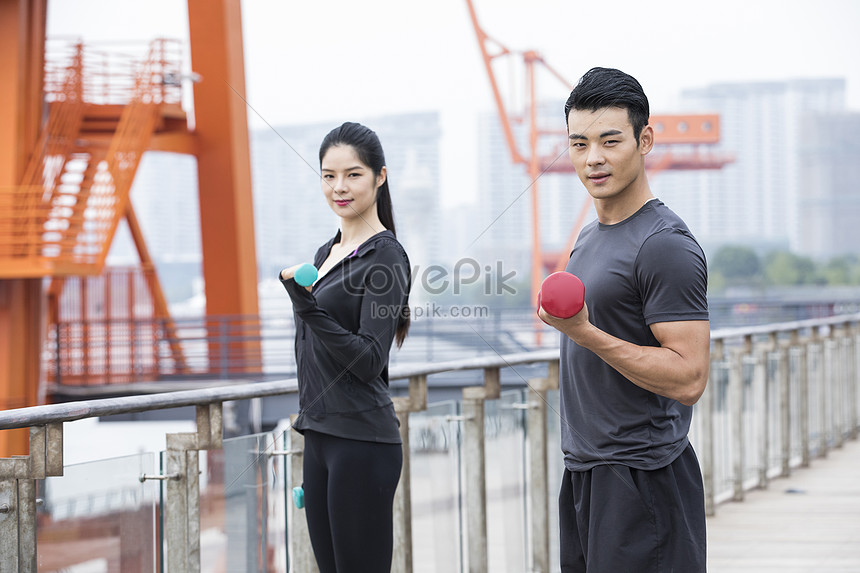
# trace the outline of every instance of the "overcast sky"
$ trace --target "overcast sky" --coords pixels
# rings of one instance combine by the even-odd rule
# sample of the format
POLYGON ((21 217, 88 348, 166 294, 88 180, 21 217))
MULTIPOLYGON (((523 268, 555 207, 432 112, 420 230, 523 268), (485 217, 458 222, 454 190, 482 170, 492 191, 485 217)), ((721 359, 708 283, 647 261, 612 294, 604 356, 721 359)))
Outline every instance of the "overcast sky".
MULTIPOLYGON (((271 125, 325 121, 333 123, 397 112, 441 110, 443 121, 443 191, 450 200, 462 196, 463 186, 450 179, 474 171, 474 113, 495 108, 465 0, 304 0, 242 0, 248 103, 271 125)), ((607 2, 564 0, 474 0, 480 23, 487 33, 513 51, 535 50, 572 83, 593 65, 616 67, 637 76, 648 94, 653 113, 676 112, 680 90, 716 83, 774 79, 836 77, 846 78, 849 108, 860 111, 860 0, 716 0, 704 3, 687 0, 615 0, 607 2)), ((183 0, 53 0, 49 1, 48 37, 73 36, 89 41, 120 40, 149 40, 157 36, 187 38, 187 7, 183 0)), ((537 77, 540 95, 563 102, 570 89, 547 74, 537 77)), ((506 97, 522 99, 522 85, 515 77, 502 79, 506 97)), ((507 76, 522 68, 520 57, 496 64, 499 74, 507 76)), ((260 128, 266 124, 249 109, 249 125, 260 128)))

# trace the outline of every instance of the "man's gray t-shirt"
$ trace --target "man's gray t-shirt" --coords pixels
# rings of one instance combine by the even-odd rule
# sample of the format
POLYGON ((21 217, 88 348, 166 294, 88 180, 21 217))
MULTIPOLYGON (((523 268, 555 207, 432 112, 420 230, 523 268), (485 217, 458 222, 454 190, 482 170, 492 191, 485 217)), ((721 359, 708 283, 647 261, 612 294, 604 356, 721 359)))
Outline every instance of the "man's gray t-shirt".
MULTIPOLYGON (((707 268, 704 253, 682 220, 659 200, 651 200, 628 219, 613 225, 603 225, 596 221, 585 227, 577 240, 566 269, 583 280, 590 322, 611 335, 640 346, 660 346, 649 327, 652 323, 708 319, 707 294, 707 268)), ((644 470, 658 469, 671 463, 686 448, 692 408, 639 387, 629 381, 595 354, 562 335, 560 373, 562 420, 561 442, 566 467, 572 471, 583 471, 602 464, 621 464, 644 470)))

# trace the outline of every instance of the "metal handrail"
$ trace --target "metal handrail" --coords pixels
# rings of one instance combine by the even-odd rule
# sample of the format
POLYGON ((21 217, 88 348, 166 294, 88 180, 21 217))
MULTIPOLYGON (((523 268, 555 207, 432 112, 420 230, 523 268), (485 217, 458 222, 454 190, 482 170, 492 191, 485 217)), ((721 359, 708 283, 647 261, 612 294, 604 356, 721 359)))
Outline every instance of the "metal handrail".
MULTIPOLYGON (((295 378, 276 381, 228 385, 220 387, 145 395, 74 402, 30 407, 0 412, 0 430, 19 428, 118 414, 122 414, 256 398, 297 392, 297 382, 295 378)), ((434 363, 409 364, 391 368, 389 375, 390 380, 399 380, 453 371, 472 370, 491 368, 503 368, 515 365, 556 360, 560 357, 558 348, 504 355, 493 355, 434 363)), ((711 332, 711 341, 736 339, 778 333, 790 333, 825 326, 833 326, 860 321, 860 313, 832 317, 746 327, 717 329, 711 332)))
MULTIPOLYGON (((0 412, 0 430, 20 428, 72 421, 88 418, 233 401, 279 395, 297 392, 297 379, 291 378, 277 381, 239 384, 209 388, 124 397, 71 402, 22 408, 0 412)), ((558 358, 558 349, 482 357, 429 364, 406 365, 389 370, 389 380, 398 380, 450 371, 495 368, 552 360, 558 358)))
POLYGON ((860 322, 860 313, 848 314, 819 318, 741 327, 731 327, 711 330, 711 338, 712 342, 719 339, 724 340, 753 336, 768 335, 772 333, 787 333, 795 331, 801 331, 823 326, 834 326, 849 323, 860 322))

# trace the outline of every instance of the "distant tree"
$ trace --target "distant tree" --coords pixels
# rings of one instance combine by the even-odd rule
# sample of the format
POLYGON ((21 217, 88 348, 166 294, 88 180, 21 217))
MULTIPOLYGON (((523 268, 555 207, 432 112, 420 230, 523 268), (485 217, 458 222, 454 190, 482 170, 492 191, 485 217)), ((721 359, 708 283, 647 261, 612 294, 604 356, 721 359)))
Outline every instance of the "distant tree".
POLYGON ((846 285, 850 284, 850 277, 851 267, 847 260, 843 257, 838 257, 830 260, 825 264, 822 270, 822 274, 826 278, 828 285, 846 285))
POLYGON ((711 264, 710 271, 723 277, 727 283, 752 282, 760 277, 762 270, 761 262, 754 250, 748 247, 735 245, 727 245, 720 248, 716 253, 711 264))
POLYGON ((765 276, 769 285, 792 286, 810 284, 821 284, 825 282, 817 271, 815 263, 811 258, 784 251, 779 251, 768 254, 765 261, 765 276))
POLYGON ((860 284, 860 260, 857 255, 844 255, 830 259, 824 265, 820 272, 829 285, 856 285, 860 284))

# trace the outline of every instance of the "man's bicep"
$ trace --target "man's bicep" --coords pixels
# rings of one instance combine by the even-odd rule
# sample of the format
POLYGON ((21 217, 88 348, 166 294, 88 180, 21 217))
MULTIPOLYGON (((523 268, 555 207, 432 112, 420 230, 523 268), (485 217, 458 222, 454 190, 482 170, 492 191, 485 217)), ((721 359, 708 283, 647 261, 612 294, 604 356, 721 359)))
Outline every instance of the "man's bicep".
POLYGON ((675 384, 672 394, 662 394, 677 400, 685 405, 690 406, 696 403, 704 392, 707 384, 709 373, 710 330, 708 321, 684 321, 655 323, 651 325, 652 332, 663 348, 675 354, 674 358, 667 359, 666 366, 670 369, 666 374, 675 384))
POLYGON ((662 347, 670 349, 686 360, 690 361, 691 365, 708 366, 710 347, 710 332, 709 321, 703 320, 679 321, 653 323, 650 327, 655 337, 662 347))

